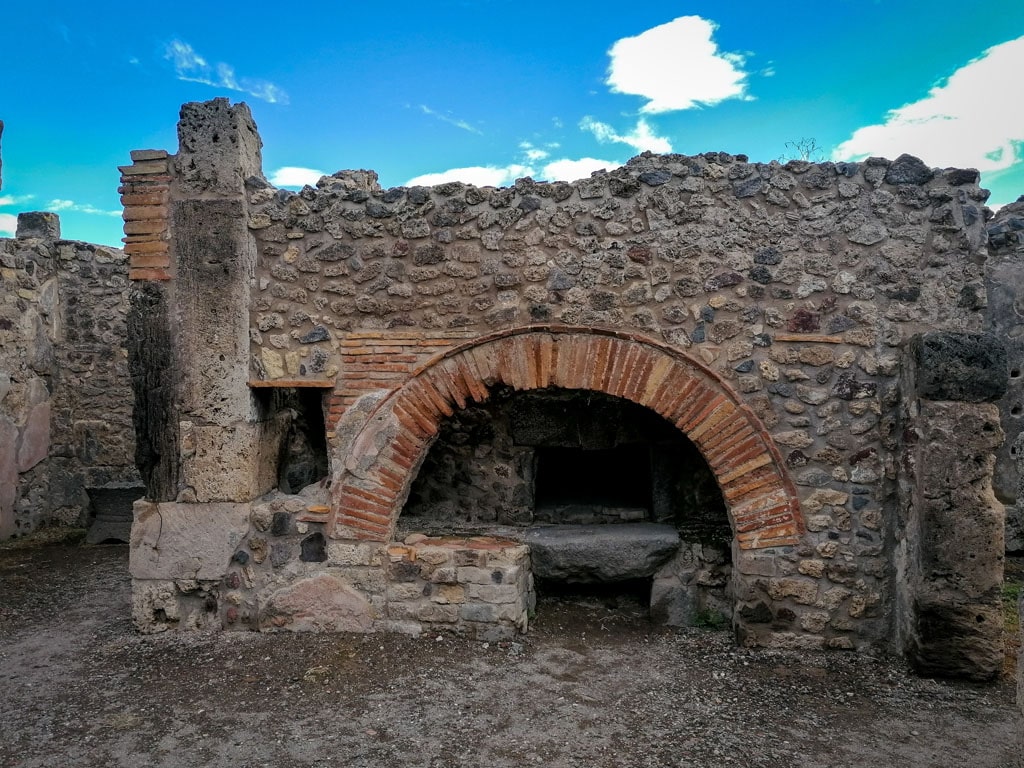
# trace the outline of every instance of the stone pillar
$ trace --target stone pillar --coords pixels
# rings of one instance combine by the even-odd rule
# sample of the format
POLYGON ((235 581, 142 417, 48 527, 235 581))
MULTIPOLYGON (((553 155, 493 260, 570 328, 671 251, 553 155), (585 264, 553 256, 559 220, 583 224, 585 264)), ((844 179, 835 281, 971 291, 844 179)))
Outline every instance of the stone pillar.
POLYGON ((180 148, 173 165, 169 223, 177 325, 175 332, 179 375, 180 500, 190 502, 248 501, 270 490, 276 483, 280 425, 265 421, 248 385, 250 289, 256 266, 256 248, 248 228, 247 178, 262 177, 260 140, 247 105, 231 105, 223 98, 208 102, 184 104, 178 128, 180 148))
POLYGON ((987 226, 989 258, 985 261, 985 284, 986 290, 985 329, 1003 341, 1006 347, 1009 361, 1009 385, 1006 393, 997 402, 1006 439, 998 451, 993 485, 998 498, 1007 505, 1006 552, 1024 552, 1024 499, 1019 495, 1020 473, 1018 467, 1021 459, 1018 441, 1024 425, 1024 321, 1020 309, 1024 301, 1024 198, 1018 201, 1002 207, 987 226))
POLYGON ((933 332, 912 338, 905 366, 900 491, 901 518, 896 532, 897 602, 896 620, 899 640, 913 666, 922 674, 989 680, 1000 674, 1003 658, 1000 590, 1003 578, 1004 510, 991 489, 995 454, 1003 438, 997 406, 993 403, 1006 391, 1006 351, 995 337, 983 334, 933 332))

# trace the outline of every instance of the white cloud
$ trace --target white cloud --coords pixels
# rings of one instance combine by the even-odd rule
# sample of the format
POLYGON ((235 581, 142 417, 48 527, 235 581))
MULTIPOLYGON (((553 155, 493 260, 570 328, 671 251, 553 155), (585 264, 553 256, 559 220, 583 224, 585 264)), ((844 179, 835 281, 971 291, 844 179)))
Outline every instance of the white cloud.
POLYGON ((327 174, 319 170, 302 167, 285 166, 274 171, 269 178, 270 183, 277 187, 302 187, 306 185, 315 186, 321 177, 327 174))
POLYGON ((544 167, 541 178, 552 181, 574 181, 585 178, 589 178, 593 172, 604 169, 612 169, 618 167, 622 163, 586 157, 574 160, 570 159, 564 159, 551 162, 544 167))
POLYGON ((642 117, 638 122, 635 128, 628 134, 618 134, 610 125, 595 120, 589 116, 585 116, 580 123, 580 129, 589 131, 602 143, 622 143, 634 148, 637 152, 649 151, 657 153, 668 153, 672 151, 670 140, 655 135, 647 122, 642 117))
POLYGON ((12 237, 15 235, 17 226, 17 216, 10 214, 0 213, 0 235, 12 237))
POLYGON ((466 121, 452 117, 446 114, 440 113, 430 107, 420 104, 420 109, 425 114, 434 117, 439 120, 463 130, 480 135, 483 135, 481 131, 466 121))
POLYGON ((284 90, 269 81, 249 78, 238 78, 232 66, 225 63, 218 63, 212 65, 186 42, 176 39, 165 46, 164 59, 172 62, 178 79, 246 93, 269 103, 288 104, 288 97, 284 90))
POLYGON ((538 180, 551 181, 573 181, 583 178, 588 178, 594 171, 619 167, 620 162, 585 157, 580 159, 559 159, 546 164, 539 170, 528 165, 513 164, 501 167, 487 166, 476 166, 450 169, 441 172, 424 174, 407 181, 404 186, 431 186, 456 181, 481 187, 493 187, 510 186, 517 179, 529 176, 538 180))
POLYGON ((59 199, 53 199, 46 204, 45 209, 54 212, 68 211, 88 214, 120 217, 122 214, 122 210, 106 210, 100 209, 90 204, 79 204, 71 200, 59 199))
POLYGON ((834 159, 862 159, 869 156, 882 156, 894 158, 903 153, 917 155, 927 163, 936 166, 972 167, 982 171, 993 171, 1005 169, 1024 159, 1024 122, 1019 111, 1012 104, 994 105, 997 83, 1004 81, 1008 73, 1024 71, 1024 36, 988 49, 978 58, 958 69, 946 80, 934 86, 924 98, 888 112, 883 123, 859 128, 833 151, 834 159))
POLYGON ((712 36, 717 27, 715 23, 698 16, 685 16, 645 31, 639 35, 617 40, 609 50, 610 62, 607 83, 613 92, 638 95, 648 100, 641 111, 651 113, 690 109, 702 105, 714 105, 728 98, 746 98, 745 57, 739 54, 720 52, 712 36))
POLYGON ((489 186, 494 187, 507 186, 513 183, 516 179, 531 175, 534 171, 528 166, 514 164, 503 167, 485 166, 475 166, 451 169, 441 172, 424 174, 413 178, 406 182, 404 186, 431 186, 456 181, 481 187, 489 186))
POLYGON ((4 206, 20 204, 28 201, 34 198, 34 194, 27 194, 25 195, 4 195, 0 196, 0 206, 4 206))
POLYGON ((519 146, 527 160, 531 162, 535 162, 549 157, 550 153, 549 151, 534 146, 530 141, 522 141, 519 146))

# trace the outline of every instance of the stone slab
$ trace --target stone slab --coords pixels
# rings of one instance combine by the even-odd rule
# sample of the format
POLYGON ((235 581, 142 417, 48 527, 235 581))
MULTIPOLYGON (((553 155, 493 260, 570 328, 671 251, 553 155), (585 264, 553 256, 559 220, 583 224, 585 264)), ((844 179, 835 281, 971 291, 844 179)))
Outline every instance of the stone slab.
POLYGON ((39 403, 33 406, 21 434, 17 457, 18 472, 26 472, 47 457, 50 445, 50 423, 51 409, 49 401, 39 403))
POLYGON ((131 534, 129 570, 134 579, 161 580, 189 579, 218 580, 226 573, 231 557, 249 530, 250 504, 239 503, 184 504, 171 502, 158 504, 139 500, 134 506, 134 521, 131 534))
POLYGON ((641 523, 629 524, 547 526, 531 528, 525 534, 524 541, 530 548, 533 572, 538 577, 577 583, 610 582, 650 577, 676 552, 680 543, 679 534, 673 527, 666 525, 641 523))
POLYGON ((373 606, 358 592, 339 578, 325 574, 319 574, 296 582, 273 593, 261 615, 261 629, 282 629, 296 631, 367 632, 372 629, 375 616, 373 606))

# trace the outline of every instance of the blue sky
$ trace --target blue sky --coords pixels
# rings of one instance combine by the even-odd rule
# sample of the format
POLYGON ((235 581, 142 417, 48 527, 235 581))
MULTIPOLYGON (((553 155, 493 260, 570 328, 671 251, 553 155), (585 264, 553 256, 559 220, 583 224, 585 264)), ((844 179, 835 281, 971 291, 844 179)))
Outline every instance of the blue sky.
POLYGON ((506 185, 521 176, 570 180, 622 163, 641 151, 693 153, 723 150, 763 162, 796 153, 790 142, 813 139, 823 160, 916 154, 933 166, 978 167, 995 206, 1024 195, 1024 109, 1018 92, 1024 67, 1024 3, 988 0, 978 2, 858 0, 820 2, 591 2, 515 0, 452 0, 286 4, 206 4, 201 12, 168 6, 146 12, 139 4, 44 0, 5 7, 4 41, 0 49, 0 120, 4 120, 0 236, 10 236, 20 210, 59 211, 64 237, 117 245, 121 237, 117 168, 134 148, 178 148, 175 129, 180 103, 224 96, 250 104, 264 141, 264 173, 280 186, 314 183, 318 175, 348 168, 375 169, 384 187, 458 179, 479 184, 506 185))

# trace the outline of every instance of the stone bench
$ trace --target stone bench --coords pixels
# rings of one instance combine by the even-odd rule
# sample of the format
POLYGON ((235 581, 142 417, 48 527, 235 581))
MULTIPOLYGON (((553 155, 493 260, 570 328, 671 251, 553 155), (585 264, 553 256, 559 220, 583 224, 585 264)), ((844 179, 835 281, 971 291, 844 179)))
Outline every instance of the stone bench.
POLYGON ((527 529, 522 539, 530 548, 533 573, 536 577, 574 583, 589 583, 612 582, 651 577, 675 554, 680 544, 679 534, 673 526, 651 523, 629 524, 559 525, 537 526, 527 529))

